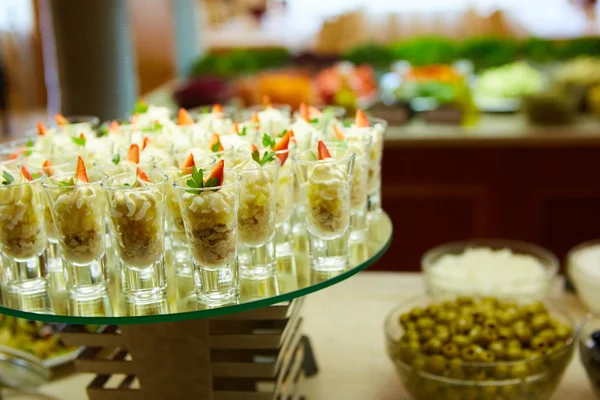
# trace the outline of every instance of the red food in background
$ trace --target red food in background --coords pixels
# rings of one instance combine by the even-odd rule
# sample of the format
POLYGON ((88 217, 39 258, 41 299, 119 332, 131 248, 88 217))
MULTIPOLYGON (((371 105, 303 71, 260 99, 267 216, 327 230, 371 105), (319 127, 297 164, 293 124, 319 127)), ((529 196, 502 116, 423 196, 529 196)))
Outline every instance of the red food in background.
POLYGON ((210 77, 202 77, 190 80, 185 83, 174 92, 174 97, 179 107, 188 109, 200 106, 226 103, 233 95, 233 91, 230 84, 223 79, 210 77))

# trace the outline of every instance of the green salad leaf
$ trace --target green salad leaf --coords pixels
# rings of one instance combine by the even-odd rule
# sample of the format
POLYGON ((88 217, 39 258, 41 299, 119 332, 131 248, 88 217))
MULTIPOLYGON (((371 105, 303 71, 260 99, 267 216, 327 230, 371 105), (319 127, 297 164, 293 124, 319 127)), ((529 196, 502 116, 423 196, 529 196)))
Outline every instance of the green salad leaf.
POLYGON ((3 185, 10 185, 15 179, 11 174, 6 171, 3 171, 2 173, 2 177, 5 179, 2 182, 3 185))

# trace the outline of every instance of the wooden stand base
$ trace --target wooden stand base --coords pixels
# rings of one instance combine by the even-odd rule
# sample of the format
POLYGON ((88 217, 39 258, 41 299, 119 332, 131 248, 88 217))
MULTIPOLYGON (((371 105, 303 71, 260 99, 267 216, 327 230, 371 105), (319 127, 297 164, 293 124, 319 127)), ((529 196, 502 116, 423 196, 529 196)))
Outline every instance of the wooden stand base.
POLYGON ((89 332, 84 326, 74 325, 65 326, 62 335, 65 344, 85 346, 85 350, 75 362, 77 371, 98 374, 86 389, 90 400, 181 400, 185 399, 210 400, 244 400, 301 399, 296 393, 297 383, 304 377, 305 345, 300 332, 302 298, 291 302, 237 314, 207 319, 142 325, 104 326, 96 332, 89 332))

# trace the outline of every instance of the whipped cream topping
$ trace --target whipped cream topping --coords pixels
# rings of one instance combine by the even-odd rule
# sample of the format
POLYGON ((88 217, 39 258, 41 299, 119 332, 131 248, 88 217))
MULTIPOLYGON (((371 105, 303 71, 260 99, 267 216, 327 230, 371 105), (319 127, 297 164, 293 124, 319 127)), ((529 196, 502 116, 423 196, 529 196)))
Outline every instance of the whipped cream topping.
POLYGON ((312 142, 317 142, 320 138, 319 134, 310 123, 301 118, 297 118, 290 128, 294 132, 294 136, 298 149, 303 150, 310 148, 312 142))
POLYGON ((287 129, 290 123, 289 117, 279 110, 274 108, 268 107, 264 110, 259 112, 258 115, 260 123, 260 130, 269 134, 270 135, 279 134, 285 129, 287 129))

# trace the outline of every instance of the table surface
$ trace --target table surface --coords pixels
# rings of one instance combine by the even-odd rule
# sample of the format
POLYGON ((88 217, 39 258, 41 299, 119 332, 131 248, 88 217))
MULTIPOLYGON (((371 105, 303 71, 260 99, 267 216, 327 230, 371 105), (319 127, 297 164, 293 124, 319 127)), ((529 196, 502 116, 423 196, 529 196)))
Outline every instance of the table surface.
MULTIPOLYGON (((320 371, 316 377, 306 379, 302 384, 301 391, 309 399, 345 399, 408 400, 409 398, 385 353, 383 323, 388 312, 399 303, 424 292, 424 282, 418 273, 406 273, 362 272, 355 277, 323 291, 307 296, 303 312, 304 320, 303 331, 311 337, 320 371)), ((43 386, 37 394, 19 394, 7 392, 7 399, 32 400, 45 399, 86 400, 85 387, 91 379, 91 374, 76 374, 57 379, 43 386)), ((551 400, 567 399, 596 400, 577 354, 571 363, 561 384, 551 400)), ((579 317, 585 313, 577 299, 569 295, 563 295, 563 303, 579 317)))

